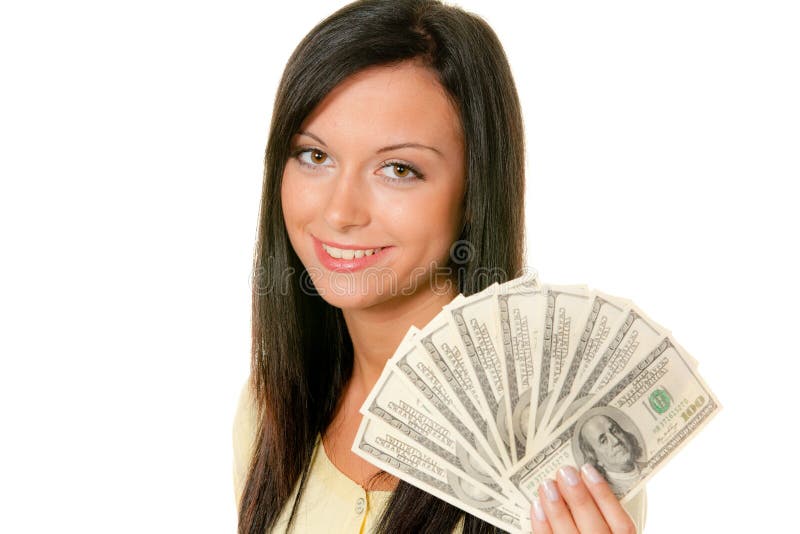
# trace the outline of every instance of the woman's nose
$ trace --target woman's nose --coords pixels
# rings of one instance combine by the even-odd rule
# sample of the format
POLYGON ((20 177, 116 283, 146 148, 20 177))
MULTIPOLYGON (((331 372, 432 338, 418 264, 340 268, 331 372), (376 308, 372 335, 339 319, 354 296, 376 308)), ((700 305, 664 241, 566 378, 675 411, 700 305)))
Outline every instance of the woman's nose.
POLYGON ((342 230, 350 226, 361 226, 369 223, 369 211, 371 207, 368 202, 368 198, 363 181, 356 173, 350 172, 338 175, 334 181, 324 212, 324 218, 331 227, 342 230))

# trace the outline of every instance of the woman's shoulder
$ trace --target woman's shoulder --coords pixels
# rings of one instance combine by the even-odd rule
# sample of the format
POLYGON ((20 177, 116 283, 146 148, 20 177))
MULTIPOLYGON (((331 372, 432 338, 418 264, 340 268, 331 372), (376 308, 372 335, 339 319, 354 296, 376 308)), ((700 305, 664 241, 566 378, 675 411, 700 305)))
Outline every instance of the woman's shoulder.
POLYGON ((234 416, 232 430, 233 454, 233 469, 234 489, 237 508, 241 497, 254 448, 257 428, 257 409, 249 377, 240 389, 238 400, 234 416))
POLYGON ((239 394, 233 422, 233 433, 234 445, 244 448, 250 447, 255 436, 257 417, 257 409, 254 394, 252 388, 251 380, 249 378, 242 384, 239 394))

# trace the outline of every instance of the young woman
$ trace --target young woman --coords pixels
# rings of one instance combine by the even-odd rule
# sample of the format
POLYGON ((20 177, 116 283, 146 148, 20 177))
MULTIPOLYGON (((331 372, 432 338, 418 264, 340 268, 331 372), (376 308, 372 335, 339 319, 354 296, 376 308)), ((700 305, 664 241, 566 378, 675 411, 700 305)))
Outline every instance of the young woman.
MULTIPOLYGON (((496 35, 480 17, 433 0, 370 0, 351 3, 318 24, 302 41, 289 59, 278 90, 266 152, 263 192, 254 265, 252 367, 234 422, 235 481, 240 533, 287 532, 494 532, 496 528, 370 465, 350 451, 361 417, 358 410, 410 325, 422 327, 460 292, 469 296, 494 282, 522 276, 524 255, 524 140, 519 101, 507 60, 496 35)), ((614 497, 602 476, 569 468, 543 486, 530 511, 535 532, 633 532, 644 516, 642 496, 627 506, 635 522, 614 497)))

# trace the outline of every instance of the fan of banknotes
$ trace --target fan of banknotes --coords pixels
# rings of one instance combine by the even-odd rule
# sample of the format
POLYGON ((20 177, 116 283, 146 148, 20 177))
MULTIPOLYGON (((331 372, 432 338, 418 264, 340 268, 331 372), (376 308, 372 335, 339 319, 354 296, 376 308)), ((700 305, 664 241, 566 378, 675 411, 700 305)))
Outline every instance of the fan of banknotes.
POLYGON ((530 532, 530 501, 542 481, 553 477, 560 466, 593 463, 624 503, 722 408, 697 371, 696 361, 675 341, 670 332, 647 316, 631 301, 578 285, 551 285, 540 283, 536 271, 503 283, 495 283, 476 295, 456 297, 422 329, 410 327, 361 409, 362 419, 352 450, 375 466, 508 532, 530 532))

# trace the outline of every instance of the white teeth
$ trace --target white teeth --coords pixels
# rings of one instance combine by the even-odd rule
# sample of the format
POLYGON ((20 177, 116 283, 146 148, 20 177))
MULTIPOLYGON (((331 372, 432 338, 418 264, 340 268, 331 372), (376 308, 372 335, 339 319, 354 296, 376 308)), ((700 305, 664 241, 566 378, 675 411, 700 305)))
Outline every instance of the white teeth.
POLYGON ((383 248, 367 249, 358 250, 350 249, 340 249, 329 246, 323 243, 322 246, 325 251, 331 256, 338 259, 343 259, 350 260, 354 258, 361 258, 364 256, 370 256, 379 252, 383 248))

